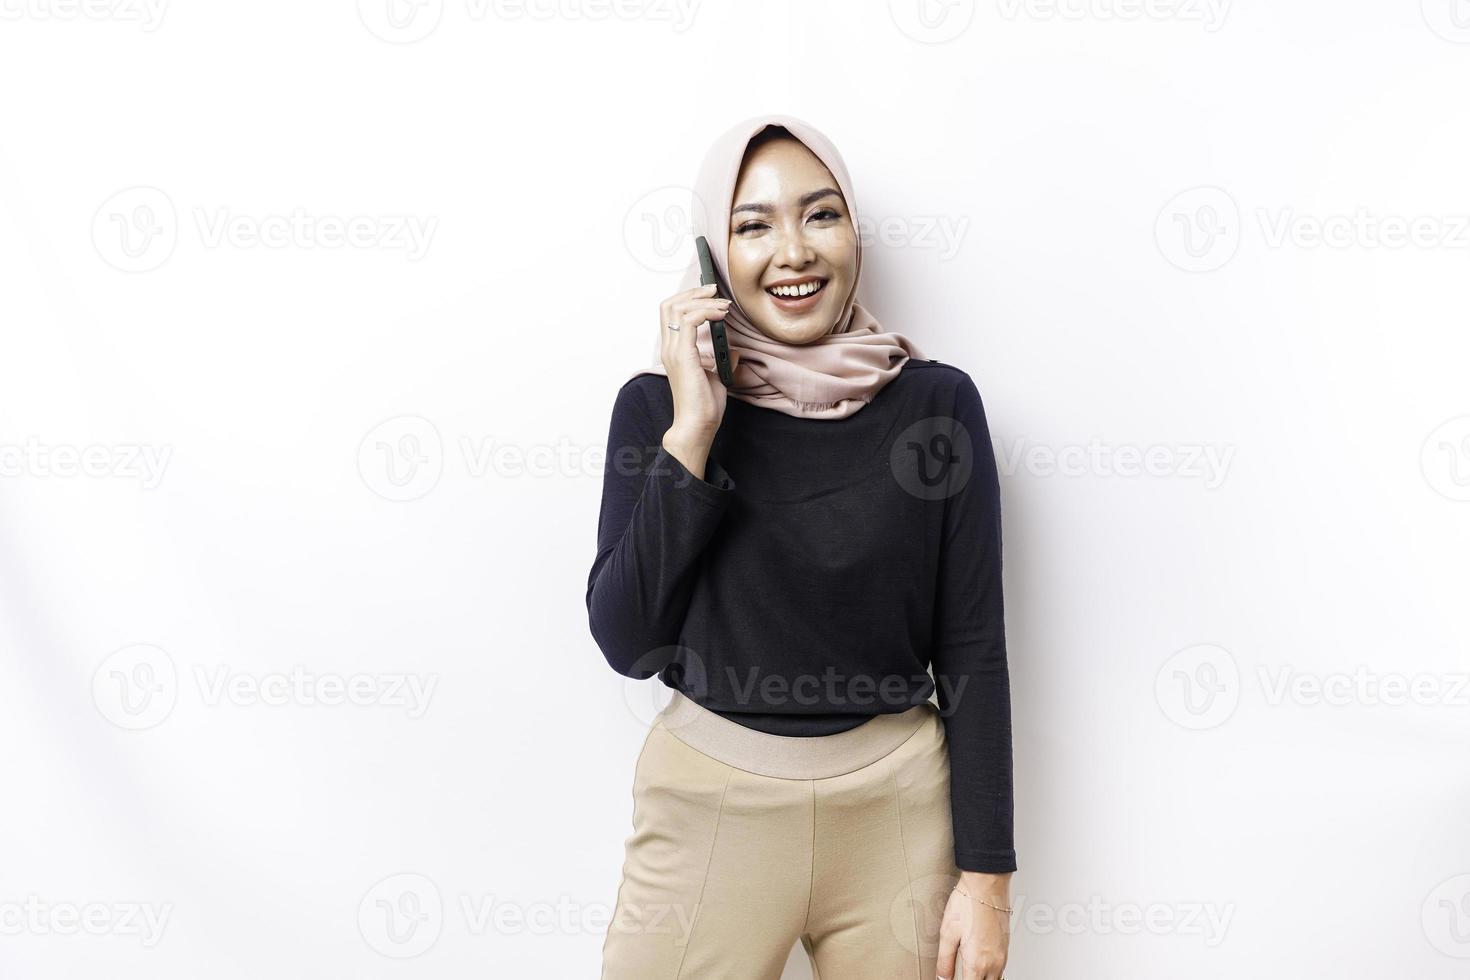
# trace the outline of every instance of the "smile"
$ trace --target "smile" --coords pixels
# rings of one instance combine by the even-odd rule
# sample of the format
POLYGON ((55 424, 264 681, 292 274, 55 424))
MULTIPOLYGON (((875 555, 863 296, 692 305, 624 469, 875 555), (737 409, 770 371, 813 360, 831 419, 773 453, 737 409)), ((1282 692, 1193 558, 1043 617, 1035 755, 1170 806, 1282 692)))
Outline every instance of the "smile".
POLYGON ((819 293, 826 285, 827 280, 817 277, 812 277, 793 284, 784 284, 766 287, 766 292, 778 299, 791 300, 800 300, 819 293))

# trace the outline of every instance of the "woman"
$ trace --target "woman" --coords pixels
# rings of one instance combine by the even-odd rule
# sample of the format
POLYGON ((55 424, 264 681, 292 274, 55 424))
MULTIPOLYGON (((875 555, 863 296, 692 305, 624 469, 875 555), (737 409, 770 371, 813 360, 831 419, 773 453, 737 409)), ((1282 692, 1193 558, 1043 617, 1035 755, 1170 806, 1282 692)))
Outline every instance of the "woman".
POLYGON ((831 980, 955 977, 957 953, 965 980, 999 980, 1008 955, 1010 873, 1014 871, 1009 684, 1003 625, 999 483, 981 398, 966 372, 924 357, 907 337, 884 330, 855 299, 862 259, 853 191, 841 155, 819 131, 797 118, 777 115, 745 119, 714 142, 695 187, 695 232, 707 237, 729 299, 699 285, 694 263, 681 290, 660 304, 660 359, 621 386, 612 412, 598 538, 587 598, 592 634, 615 671, 639 679, 657 674, 675 693, 650 730, 634 771, 634 828, 603 953, 603 980, 776 979, 798 938, 812 960, 814 975, 831 980), (709 321, 724 320, 735 370, 728 390, 715 373, 709 321))

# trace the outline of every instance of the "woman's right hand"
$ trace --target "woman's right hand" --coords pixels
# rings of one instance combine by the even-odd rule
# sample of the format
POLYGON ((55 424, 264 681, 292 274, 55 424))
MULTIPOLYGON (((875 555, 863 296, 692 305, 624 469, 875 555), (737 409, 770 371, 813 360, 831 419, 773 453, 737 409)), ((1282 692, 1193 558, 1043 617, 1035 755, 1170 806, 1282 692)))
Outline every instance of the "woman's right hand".
MULTIPOLYGON (((673 399, 674 419, 664 441, 692 451, 702 448, 707 453, 722 420, 726 405, 726 389, 716 372, 706 370, 700 360, 695 341, 697 329, 702 322, 723 319, 732 301, 716 296, 716 285, 710 284, 679 292, 663 301, 660 308, 661 359, 668 375, 673 399), (670 323, 679 325, 677 332, 667 328, 670 323)), ((690 470, 702 476, 704 459, 700 457, 697 470, 681 453, 676 453, 690 470)), ((732 352, 732 371, 738 363, 737 356, 732 352)))

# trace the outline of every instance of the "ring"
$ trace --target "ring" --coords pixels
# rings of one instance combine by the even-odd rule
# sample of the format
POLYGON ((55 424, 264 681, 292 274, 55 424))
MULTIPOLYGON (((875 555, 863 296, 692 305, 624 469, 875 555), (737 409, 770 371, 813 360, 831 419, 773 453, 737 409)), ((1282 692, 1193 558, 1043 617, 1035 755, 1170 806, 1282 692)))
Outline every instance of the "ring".
POLYGON ((667 329, 676 332, 681 328, 675 323, 666 324, 667 329))

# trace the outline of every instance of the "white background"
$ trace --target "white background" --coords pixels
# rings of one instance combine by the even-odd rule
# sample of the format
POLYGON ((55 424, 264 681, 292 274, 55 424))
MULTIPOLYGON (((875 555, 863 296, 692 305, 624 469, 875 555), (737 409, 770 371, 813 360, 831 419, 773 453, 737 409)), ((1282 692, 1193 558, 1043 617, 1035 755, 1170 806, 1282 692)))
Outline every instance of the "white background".
POLYGON ((843 149, 870 232, 863 300, 881 321, 977 379, 1002 463, 1016 767, 1017 912, 1009 978, 1460 977, 1470 962, 1470 622, 1470 394, 1467 335, 1470 6, 1462 0, 1240 2, 1095 0, 824 3, 632 2, 618 9, 430 0, 391 22, 386 4, 0 0, 0 611, 0 976, 11 977, 594 977, 631 819, 630 781, 653 691, 613 674, 589 636, 585 606, 609 410, 619 384, 655 350, 658 307, 688 258, 682 195, 710 138, 762 110, 807 118, 843 149), (1153 448, 1149 472, 1129 472, 1127 452, 1153 448), (356 683, 359 703, 317 703, 356 683))

